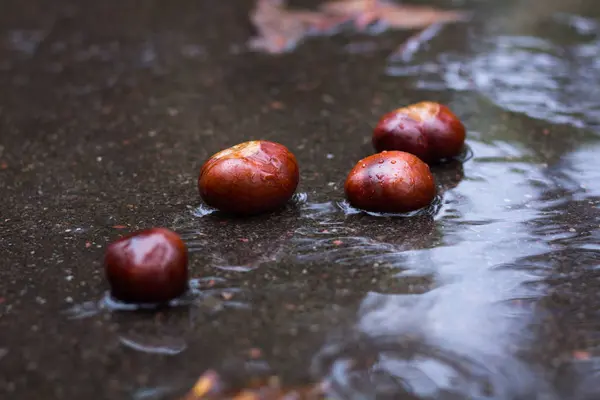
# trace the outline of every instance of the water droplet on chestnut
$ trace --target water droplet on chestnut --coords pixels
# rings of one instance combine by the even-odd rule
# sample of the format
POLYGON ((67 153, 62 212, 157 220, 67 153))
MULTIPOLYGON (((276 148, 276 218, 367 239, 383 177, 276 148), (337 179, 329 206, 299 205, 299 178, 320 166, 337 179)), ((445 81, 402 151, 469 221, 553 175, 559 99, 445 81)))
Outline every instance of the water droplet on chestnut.
POLYGON ((444 159, 455 157, 463 150, 466 134, 465 127, 455 114, 451 112, 449 108, 441 104, 433 102, 422 102, 397 109, 384 115, 379 121, 373 133, 372 142, 375 149, 379 152, 386 150, 395 150, 407 152, 415 155, 428 163, 434 163, 444 159))
POLYGON ((281 207, 292 198, 299 182, 299 170, 295 156, 283 145, 268 141, 248 141, 221 151, 212 156, 202 167, 198 181, 199 193, 206 204, 227 213, 242 215, 249 215, 272 211, 281 207))
POLYGON ((416 156, 409 153, 398 151, 389 151, 385 153, 378 153, 360 160, 350 172, 345 183, 345 191, 347 199, 352 206, 363 210, 375 212, 389 212, 396 213, 413 211, 424 207, 430 204, 436 195, 435 181, 430 171, 429 166, 416 156), (384 164, 379 162, 384 159, 384 164))
POLYGON ((122 238, 110 244, 106 249, 104 266, 106 277, 111 288, 111 295, 115 298, 124 302, 133 303, 165 303, 185 293, 188 287, 187 248, 179 236, 174 232, 165 228, 152 228, 135 233, 122 238))

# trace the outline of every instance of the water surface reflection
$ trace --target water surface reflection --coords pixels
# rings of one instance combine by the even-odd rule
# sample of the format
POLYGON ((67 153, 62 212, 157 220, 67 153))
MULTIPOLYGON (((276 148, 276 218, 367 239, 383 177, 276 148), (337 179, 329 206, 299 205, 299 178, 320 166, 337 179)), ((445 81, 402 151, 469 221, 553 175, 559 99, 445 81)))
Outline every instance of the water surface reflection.
POLYGON ((333 390, 339 398, 360 398, 366 397, 395 398, 400 392, 412 394, 416 398, 523 398, 547 389, 537 372, 520 357, 535 348, 537 339, 530 328, 535 321, 529 302, 543 294, 544 285, 531 285, 539 276, 517 266, 523 258, 547 252, 550 245, 532 236, 527 224, 540 217, 539 211, 529 205, 540 195, 539 182, 548 181, 541 169, 520 161, 528 154, 505 142, 492 145, 471 141, 475 156, 464 168, 465 178, 445 194, 444 203, 435 225, 436 234, 419 247, 410 242, 410 234, 390 231, 389 235, 348 248, 343 260, 355 267, 364 261, 396 269, 396 279, 421 278, 430 282, 425 291, 402 290, 396 293, 369 292, 362 301, 350 339, 335 338, 315 360, 315 372, 335 382, 333 390), (396 238, 409 239, 407 245, 393 244, 396 238))
MULTIPOLYGON (((388 75, 399 77, 415 77, 414 85, 421 90, 451 90, 477 92, 502 108, 558 124, 569 124, 579 127, 600 127, 600 106, 592 89, 600 86, 600 61, 597 56, 600 50, 600 26, 597 20, 566 14, 554 14, 539 35, 501 34, 491 34, 493 21, 484 27, 474 26, 469 27, 466 44, 461 40, 461 46, 448 47, 446 42, 442 50, 434 37, 430 46, 415 53, 409 62, 392 57, 387 70, 388 75)), ((444 29, 457 30, 462 27, 450 26, 444 29)))
MULTIPOLYGON (((31 184, 41 200, 26 210, 35 240, 58 228, 38 229, 49 216, 66 219, 62 210, 80 204, 78 219, 94 220, 86 211, 96 190, 98 223, 87 231, 99 248, 117 234, 106 227, 126 220, 129 227, 165 222, 182 234, 191 251, 192 289, 190 299, 165 313, 135 313, 105 297, 98 252, 81 234, 49 243, 65 250, 49 262, 46 255, 29 254, 31 260, 56 268, 71 257, 89 250, 89 256, 73 258, 68 287, 61 273, 38 274, 28 283, 49 282, 28 308, 19 308, 22 320, 42 324, 35 341, 21 343, 16 333, 0 355, 3 363, 56 332, 56 353, 47 353, 47 345, 31 348, 45 357, 21 357, 39 362, 38 371, 56 371, 65 388, 88 390, 89 376, 81 374, 73 385, 70 372, 96 371, 100 382, 117 382, 136 398, 165 398, 189 383, 209 367, 243 374, 281 373, 294 382, 329 380, 331 398, 514 399, 596 399, 599 392, 598 268, 600 264, 599 103, 594 97, 600 88, 600 32, 597 20, 568 14, 552 14, 542 32, 515 32, 492 21, 484 27, 474 22, 443 28, 407 60, 388 59, 388 76, 375 78, 378 68, 368 46, 349 48, 331 57, 308 45, 280 58, 223 52, 201 42, 219 27, 194 20, 190 29, 207 29, 201 37, 155 32, 118 47, 110 37, 89 45, 67 42, 78 51, 65 55, 64 66, 76 60, 79 66, 60 77, 66 81, 60 94, 74 103, 58 127, 74 119, 73 136, 56 136, 79 147, 80 159, 56 149, 56 155, 74 162, 64 169, 79 171, 89 157, 95 168, 63 181, 69 195, 48 205, 50 189, 59 182, 31 184), (340 180, 365 148, 371 99, 378 98, 381 109, 434 97, 449 104, 466 122, 472 157, 433 170, 440 187, 439 203, 428 212, 397 218, 359 213, 344 207, 340 180), (198 206, 191 165, 226 143, 261 134, 290 144, 303 164, 303 194, 287 210, 247 220, 230 220, 198 206), (148 96, 156 96, 149 109, 114 134, 112 151, 93 132, 84 137, 90 148, 78 142, 92 121, 99 132, 146 107, 148 96), (54 318, 42 319, 56 293, 68 293, 74 305, 56 327, 54 318), (107 91, 106 103, 123 112, 116 116, 99 101, 95 109, 108 113, 100 120, 87 104, 100 89, 107 91), (125 150, 122 132, 139 132, 140 148, 125 150), (128 92, 141 81, 139 100, 121 100, 112 87, 128 92), (126 211, 99 206, 103 204, 132 204, 126 211), (92 349, 90 358, 82 359, 78 348, 92 349), (106 68, 104 75, 93 75, 97 64, 106 68), (52 360, 66 355, 58 369, 52 360), (145 172, 127 178, 127 170, 145 172)), ((31 31, 19 31, 8 42, 24 60, 35 52, 41 65, 46 53, 35 50, 47 40, 31 31)), ((183 11, 172 8, 173 31, 179 27, 183 11)), ((11 379, 21 379, 24 371, 11 367, 11 379)), ((40 109, 62 103, 52 97, 40 109)), ((67 51, 46 43, 51 54, 67 51)), ((13 333, 17 330, 10 319, 3 327, 13 333)), ((15 276, 29 278, 24 267, 15 276)), ((31 130, 47 135, 33 123, 31 130)))
MULTIPOLYGON (((445 194, 443 206, 436 218, 435 239, 415 247, 393 247, 393 236, 368 245, 376 250, 368 254, 369 262, 397 269, 396 279, 427 277, 428 285, 421 291, 400 290, 396 293, 369 292, 362 300, 355 325, 331 339, 314 361, 314 373, 331 381, 331 390, 335 398, 400 398, 447 399, 470 398, 503 399, 590 399, 599 394, 598 377, 597 269, 600 264, 597 172, 600 165, 597 140, 588 138, 600 128, 600 104, 591 93, 600 89, 597 54, 600 50, 600 32, 597 21, 570 15, 553 15, 547 37, 486 34, 485 29, 472 28, 466 50, 441 50, 434 42, 410 61, 391 60, 387 72, 397 78, 407 77, 425 97, 432 91, 456 90, 471 104, 482 94, 500 108, 518 114, 486 121, 489 126, 504 126, 493 132, 472 135, 470 144, 475 155, 472 161, 465 164, 463 181, 445 194), (520 136, 511 131, 529 117, 584 129, 579 134, 569 132, 570 139, 551 140, 550 149, 540 147, 541 140, 528 133, 520 136)), ((356 257, 359 264, 364 257, 354 250, 345 259, 356 257)))

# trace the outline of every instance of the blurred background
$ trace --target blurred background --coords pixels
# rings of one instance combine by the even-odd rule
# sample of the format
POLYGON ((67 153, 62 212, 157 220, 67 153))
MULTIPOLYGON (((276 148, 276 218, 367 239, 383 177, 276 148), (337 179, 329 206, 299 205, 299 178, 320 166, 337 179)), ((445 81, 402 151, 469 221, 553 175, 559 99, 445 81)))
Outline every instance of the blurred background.
POLYGON ((597 399, 600 395, 598 380, 598 297, 600 170, 600 103, 595 95, 600 89, 600 6, 593 0, 433 1, 377 1, 188 0, 72 1, 2 0, 0 16, 0 397, 8 399, 182 399, 206 370, 216 371, 223 383, 222 399, 260 380, 275 377, 282 387, 254 398, 281 398, 281 392, 319 387, 307 395, 338 399, 597 399), (372 153, 371 133, 381 114, 424 99, 447 104, 467 126, 467 150, 459 160, 433 168, 440 192, 435 206, 416 215, 392 218, 356 212, 344 200, 343 181, 356 161, 372 153), (196 187, 199 167, 214 152, 250 139, 274 140, 287 146, 298 158, 302 178, 297 195, 286 209, 267 215, 232 221, 202 206, 196 187), (105 245, 123 234, 154 226, 167 226, 181 234, 189 248, 194 297, 179 307, 156 311, 131 310, 108 299, 102 264, 105 245))

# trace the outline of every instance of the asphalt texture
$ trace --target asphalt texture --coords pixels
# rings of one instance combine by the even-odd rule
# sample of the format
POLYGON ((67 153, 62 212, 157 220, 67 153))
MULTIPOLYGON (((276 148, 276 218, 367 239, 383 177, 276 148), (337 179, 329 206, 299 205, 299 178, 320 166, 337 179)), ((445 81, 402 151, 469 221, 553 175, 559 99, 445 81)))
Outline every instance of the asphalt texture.
POLYGON ((597 55, 600 50, 599 7, 592 2, 463 2, 475 11, 474 20, 447 27, 407 63, 389 57, 413 32, 391 32, 374 36, 345 33, 329 38, 311 38, 287 54, 271 55, 248 51, 245 46, 254 31, 248 17, 253 2, 193 1, 70 1, 2 0, 0 18, 0 397, 8 399, 177 399, 209 368, 242 384, 253 375, 276 374, 287 386, 328 379, 337 398, 508 399, 597 399, 600 395, 595 358, 598 346, 600 199, 600 113, 594 93, 600 89, 597 55), (468 152, 460 160, 432 168, 439 186, 438 203, 419 215, 390 218, 359 213, 344 202, 343 181, 355 162, 373 152, 370 133, 382 113, 423 99, 446 103, 466 124, 468 152), (195 187, 200 166, 212 153, 253 138, 284 143, 298 158, 302 178, 295 199, 285 209, 252 218, 233 218, 206 211, 195 187), (167 226, 181 234, 190 248, 190 272, 195 290, 191 302, 160 310, 128 310, 108 299, 102 264, 105 246, 125 233, 156 226, 167 226))

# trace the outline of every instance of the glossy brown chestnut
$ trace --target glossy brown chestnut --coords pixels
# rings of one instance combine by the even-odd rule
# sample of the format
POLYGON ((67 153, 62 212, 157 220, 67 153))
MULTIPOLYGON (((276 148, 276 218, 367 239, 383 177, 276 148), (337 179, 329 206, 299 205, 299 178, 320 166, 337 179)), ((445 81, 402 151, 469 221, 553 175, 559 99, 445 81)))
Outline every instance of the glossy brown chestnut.
POLYGON ((107 247, 105 255, 105 274, 110 285, 112 296, 122 301, 132 303, 164 303, 181 295, 188 289, 187 249, 180 237, 174 232, 165 228, 154 228, 141 231, 122 238, 112 243, 107 247))
POLYGON ((416 210, 426 206, 434 199, 436 192, 435 182, 428 165, 414 155, 399 151, 383 151, 360 160, 349 174, 345 183, 345 192, 348 200, 352 206, 368 211, 381 212, 407 212, 416 210))
POLYGON ((433 102, 421 102, 409 106, 397 109, 384 115, 379 121, 373 133, 372 142, 377 152, 395 150, 407 152, 415 155, 428 163, 434 163, 441 160, 457 156, 462 151, 466 135, 465 128, 461 121, 446 106, 433 102))
POLYGON ((219 152, 212 156, 202 167, 198 182, 199 193, 206 204, 227 213, 243 215, 248 215, 271 211, 283 206, 293 195, 299 182, 299 170, 295 156, 283 145, 268 141, 248 141, 219 152))

